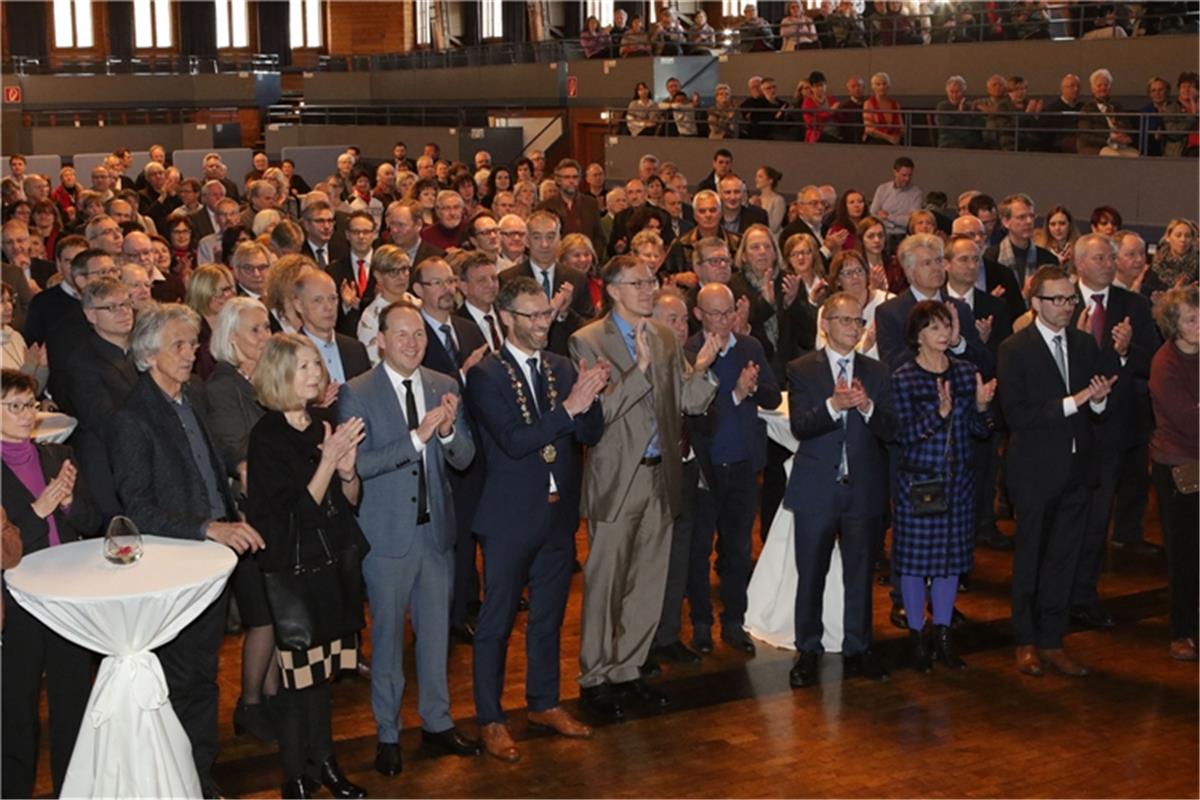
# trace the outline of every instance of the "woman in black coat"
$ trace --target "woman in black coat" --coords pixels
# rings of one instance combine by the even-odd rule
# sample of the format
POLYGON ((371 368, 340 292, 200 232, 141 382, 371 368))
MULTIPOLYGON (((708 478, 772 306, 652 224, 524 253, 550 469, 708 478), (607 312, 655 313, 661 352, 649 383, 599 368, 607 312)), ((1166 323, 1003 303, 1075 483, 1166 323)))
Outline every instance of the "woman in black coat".
MULTIPOLYGON (((268 411, 251 431, 248 453, 248 519, 263 537, 267 547, 258 554, 259 565, 266 574, 289 571, 298 556, 305 564, 324 557, 326 549, 335 554, 355 547, 362 554, 369 548, 353 513, 362 489, 356 470, 357 447, 365 434, 362 419, 349 419, 334 430, 325 410, 308 405, 324 396, 329 377, 320 354, 306 337, 296 334, 275 334, 267 344, 252 378, 260 402, 268 411)), ((285 780, 282 797, 311 797, 311 780, 318 779, 338 798, 366 797, 366 792, 343 777, 333 754, 329 683, 341 670, 356 668, 356 633, 350 633, 339 640, 320 643, 304 652, 279 649, 283 687, 276 700, 279 742, 285 780)))
MULTIPOLYGON (((251 429, 266 411, 259 405, 250 378, 270 336, 269 313, 260 301, 246 297, 234 297, 227 300, 217 317, 209 346, 215 365, 204 386, 206 417, 214 443, 222 459, 227 476, 239 490, 239 505, 244 506, 247 449, 251 429)), ((242 652, 241 694, 233 718, 235 733, 246 731, 263 741, 275 742, 276 733, 268 711, 269 701, 278 693, 280 681, 275 659, 273 629, 258 565, 252 554, 243 554, 231 580, 241 621, 245 630, 242 652)))
MULTIPOLYGON (((93 658, 90 652, 56 634, 22 608, 5 589, 3 601, 6 616, 3 629, 4 657, 0 661, 0 698, 3 704, 3 797, 32 797, 35 782, 39 725, 38 702, 43 673, 46 677, 50 727, 50 763, 55 796, 59 793, 83 718, 92 683, 93 658)), ((8 519, 20 529, 24 555, 93 535, 101 521, 74 466, 70 446, 36 443, 30 438, 36 422, 35 380, 19 371, 5 369, 0 374, 0 457, 3 463, 0 495, 8 519)))

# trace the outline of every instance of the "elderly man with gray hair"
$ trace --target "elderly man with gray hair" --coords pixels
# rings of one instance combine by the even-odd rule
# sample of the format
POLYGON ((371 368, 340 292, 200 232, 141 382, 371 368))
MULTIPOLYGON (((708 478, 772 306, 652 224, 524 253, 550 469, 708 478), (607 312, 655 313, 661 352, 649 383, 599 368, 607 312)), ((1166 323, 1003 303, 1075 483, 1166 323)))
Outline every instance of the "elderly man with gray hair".
MULTIPOLYGON (((109 449, 117 493, 126 514, 142 532, 179 539, 212 540, 245 555, 263 548, 261 535, 238 517, 221 459, 201 414, 193 405, 188 387, 198 344, 200 317, 182 304, 165 304, 138 316, 130 348, 141 377, 112 421, 109 449)), ((157 651, 169 689, 170 701, 190 741, 204 797, 217 797, 223 794, 212 778, 212 768, 217 752, 218 654, 223 636, 227 597, 224 593, 175 639, 157 651)))
POLYGON ((167 218, 170 213, 182 205, 182 200, 169 191, 166 168, 161 163, 150 161, 143 171, 146 186, 138 192, 139 213, 150 218, 154 222, 156 231, 168 231, 167 218))

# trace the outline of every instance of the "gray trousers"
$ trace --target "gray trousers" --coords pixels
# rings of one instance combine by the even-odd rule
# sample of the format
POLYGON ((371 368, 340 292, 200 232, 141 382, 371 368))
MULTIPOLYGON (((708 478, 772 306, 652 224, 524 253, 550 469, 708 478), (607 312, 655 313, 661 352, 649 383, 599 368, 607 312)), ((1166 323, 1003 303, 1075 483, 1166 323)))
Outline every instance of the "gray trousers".
POLYGON ((435 734, 452 728, 447 673, 450 604, 453 586, 453 550, 437 552, 425 536, 418 536, 411 551, 400 559, 367 554, 363 564, 371 615, 372 664, 371 689, 372 704, 379 742, 394 743, 399 741, 401 703, 406 681, 403 665, 406 610, 410 609, 416 641, 416 664, 418 684, 418 709, 423 728, 435 734))
POLYGON ((584 591, 582 615, 579 683, 583 688, 638 679, 640 666, 647 658, 662 611, 671 543, 672 521, 663 466, 640 466, 617 517, 611 522, 588 520, 589 552, 584 569, 584 591))

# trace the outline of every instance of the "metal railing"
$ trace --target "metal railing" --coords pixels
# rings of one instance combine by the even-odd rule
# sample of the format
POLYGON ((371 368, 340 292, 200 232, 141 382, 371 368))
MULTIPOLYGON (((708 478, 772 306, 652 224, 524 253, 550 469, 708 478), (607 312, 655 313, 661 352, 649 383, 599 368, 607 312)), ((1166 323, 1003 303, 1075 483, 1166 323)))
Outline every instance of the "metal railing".
POLYGON ((350 125, 456 127, 487 125, 487 109, 468 109, 462 106, 360 105, 309 104, 301 102, 294 104, 276 104, 268 107, 267 124, 296 125, 350 125))
POLYGON ((51 110, 24 110, 21 115, 23 127, 99 127, 133 125, 155 125, 188 124, 201 122, 212 123, 238 120, 238 107, 206 107, 168 108, 156 106, 107 109, 84 109, 58 108, 51 110))
MULTIPOLYGON (((1056 114, 1052 112, 1035 114, 1013 111, 941 111, 929 108, 907 108, 890 112, 899 116, 900 144, 907 147, 953 147, 1013 151, 1061 152, 1095 154, 1105 147, 1130 150, 1140 155, 1160 155, 1166 144, 1183 142, 1200 124, 1200 117, 1179 113, 1153 113, 1141 112, 1056 114), (1118 141, 1113 132, 1128 137, 1128 143, 1118 141)), ((648 118, 630 117, 628 107, 611 107, 604 112, 610 135, 630 135, 629 121, 647 125, 638 136, 707 138, 707 107, 674 108, 661 105, 648 118), (696 129, 696 134, 679 133, 684 130, 696 129)), ((735 111, 736 138, 779 141, 805 141, 806 126, 803 111, 790 106, 778 111, 735 111)), ((859 109, 832 109, 834 116, 819 129, 826 134, 820 141, 826 143, 862 143, 864 132, 863 112, 859 109)))
POLYGON ((279 58, 276 54, 242 53, 208 57, 171 55, 157 56, 117 57, 58 59, 52 64, 37 58, 14 56, 4 62, 4 71, 22 75, 74 74, 81 75, 174 75, 223 74, 245 72, 279 72, 279 58))

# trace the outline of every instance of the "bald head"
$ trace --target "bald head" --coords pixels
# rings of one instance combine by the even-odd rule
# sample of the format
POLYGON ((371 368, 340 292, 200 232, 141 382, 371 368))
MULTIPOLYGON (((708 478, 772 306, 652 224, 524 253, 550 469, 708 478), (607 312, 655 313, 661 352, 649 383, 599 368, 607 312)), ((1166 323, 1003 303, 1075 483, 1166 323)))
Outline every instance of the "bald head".
POLYGON ((153 243, 148 235, 139 231, 134 231, 125 235, 122 247, 122 253, 125 263, 137 264, 147 269, 148 272, 152 270, 155 258, 154 254, 153 243))

